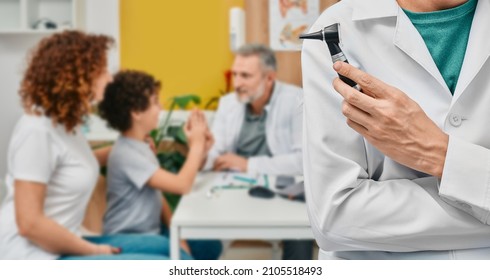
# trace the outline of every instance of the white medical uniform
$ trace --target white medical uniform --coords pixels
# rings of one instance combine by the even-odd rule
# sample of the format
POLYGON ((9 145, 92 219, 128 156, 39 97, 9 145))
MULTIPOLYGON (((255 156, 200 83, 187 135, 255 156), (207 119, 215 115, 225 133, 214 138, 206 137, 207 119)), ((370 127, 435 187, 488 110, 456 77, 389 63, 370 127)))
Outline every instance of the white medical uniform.
POLYGON ((388 253, 374 251, 403 252, 416 252, 411 254, 397 254, 391 258, 490 258, 490 186, 490 62, 488 58, 490 53, 490 16, 490 0, 480 0, 477 7, 460 76, 453 97, 433 60, 422 38, 395 0, 344 0, 325 11, 309 31, 317 31, 331 24, 340 23, 340 41, 345 54, 351 64, 404 92, 419 105, 434 122, 450 136, 442 179, 436 178, 401 165, 384 155, 348 126, 341 110, 342 97, 333 89, 332 82, 337 75, 333 70, 330 55, 324 41, 306 41, 303 46, 302 61, 304 88, 304 173, 308 210, 313 231, 322 252, 337 251, 337 257, 354 258, 384 258, 388 253), (421 253, 428 250, 439 250, 435 252, 421 253))

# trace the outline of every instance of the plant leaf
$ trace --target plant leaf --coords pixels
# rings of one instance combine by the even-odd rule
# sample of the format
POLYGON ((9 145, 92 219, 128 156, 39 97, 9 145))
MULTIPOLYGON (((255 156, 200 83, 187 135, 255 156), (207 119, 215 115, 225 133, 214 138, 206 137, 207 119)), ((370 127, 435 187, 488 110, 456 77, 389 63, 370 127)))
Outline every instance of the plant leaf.
POLYGON ((158 145, 158 141, 159 143, 160 139, 158 139, 159 130, 157 129, 153 129, 150 133, 150 137, 151 137, 153 141, 155 146, 157 147, 158 145))
POLYGON ((180 202, 181 195, 169 193, 163 192, 164 195, 173 213, 177 207, 179 202, 180 202))
POLYGON ((219 97, 212 97, 207 103, 205 106, 205 109, 210 109, 213 105, 218 104, 219 100, 219 97))
POLYGON ((201 103, 201 98, 198 96, 194 94, 188 94, 184 95, 176 96, 172 98, 171 98, 176 105, 177 106, 181 109, 185 109, 190 103, 199 104, 201 103))
POLYGON ((178 173, 185 161, 185 157, 175 150, 174 152, 163 152, 158 154, 157 157, 161 167, 166 170, 173 173, 178 173))
POLYGON ((183 125, 179 126, 170 126, 167 131, 167 136, 171 137, 172 138, 177 142, 186 145, 187 143, 187 138, 184 132, 183 125))
POLYGON ((178 130, 175 131, 174 139, 179 143, 186 145, 188 144, 187 138, 184 132, 183 126, 180 126, 178 130))

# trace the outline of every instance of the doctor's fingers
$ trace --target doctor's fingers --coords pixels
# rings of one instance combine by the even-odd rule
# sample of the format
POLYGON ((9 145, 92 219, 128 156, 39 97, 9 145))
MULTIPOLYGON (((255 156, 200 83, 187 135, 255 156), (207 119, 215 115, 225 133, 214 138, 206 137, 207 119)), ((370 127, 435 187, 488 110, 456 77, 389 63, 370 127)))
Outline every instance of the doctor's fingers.
POLYGON ((343 115, 347 117, 347 119, 359 124, 365 127, 369 128, 371 124, 375 122, 376 120, 369 114, 344 100, 342 104, 342 111, 343 115))
POLYGON ((221 171, 225 169, 221 166, 223 165, 220 165, 215 162, 213 166, 213 171, 221 171))
POLYGON ((357 83, 361 88, 362 92, 375 98, 378 98, 387 96, 391 90, 391 87, 385 83, 371 75, 347 63, 343 62, 336 62, 333 67, 335 71, 344 76, 349 78, 357 83))
POLYGON ((232 162, 235 155, 232 153, 225 153, 218 157, 217 160, 218 162, 224 164, 228 164, 232 162))
POLYGON ((350 119, 347 119, 347 123, 349 127, 350 127, 365 138, 371 143, 371 139, 373 139, 370 137, 369 130, 360 124, 350 119))
POLYGON ((336 91, 341 94, 345 101, 354 106, 370 114, 372 114, 375 109, 377 104, 377 100, 367 95, 366 95, 351 87, 338 78, 335 78, 333 82, 333 86, 336 91))
POLYGON ((227 161, 223 160, 220 160, 219 158, 215 161, 213 169, 216 171, 224 170, 228 168, 228 164, 229 165, 227 161))

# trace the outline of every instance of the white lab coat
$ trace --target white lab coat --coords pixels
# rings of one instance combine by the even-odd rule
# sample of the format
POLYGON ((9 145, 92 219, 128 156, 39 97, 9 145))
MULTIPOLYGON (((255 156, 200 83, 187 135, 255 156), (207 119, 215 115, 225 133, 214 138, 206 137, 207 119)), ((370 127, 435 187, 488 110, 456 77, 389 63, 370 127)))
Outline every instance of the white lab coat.
MULTIPOLYGON (((273 157, 263 156, 250 157, 248 160, 247 172, 253 174, 265 174, 278 175, 282 174, 293 175, 302 175, 302 114, 302 88, 276 81, 274 87, 272 97, 265 109, 267 113, 266 120, 266 136, 268 145, 273 157)), ((228 152, 235 153, 237 148, 239 134, 244 121, 246 106, 238 101, 236 93, 231 93, 221 98, 212 126, 212 132, 215 139, 215 143, 208 154, 204 170, 212 169, 214 162, 218 156, 228 152)))
MULTIPOLYGON (((401 252, 428 250, 451 250, 490 247, 490 165, 490 132, 488 128, 490 117, 490 33, 489 0, 479 0, 464 61, 455 92, 452 96, 420 35, 394 0, 344 0, 325 11, 309 31, 316 31, 334 23, 339 23, 342 47, 351 64, 400 89, 417 102, 430 118, 449 135, 449 144, 442 179, 438 179, 403 166, 386 157, 346 124, 346 119, 341 112, 342 97, 333 89, 332 82, 337 75, 332 68, 332 63, 326 44, 320 41, 306 41, 303 46, 302 61, 304 87, 304 170, 307 205, 313 231, 319 245, 323 251, 378 250, 401 252)), ((489 249, 483 257, 490 258, 489 249)))

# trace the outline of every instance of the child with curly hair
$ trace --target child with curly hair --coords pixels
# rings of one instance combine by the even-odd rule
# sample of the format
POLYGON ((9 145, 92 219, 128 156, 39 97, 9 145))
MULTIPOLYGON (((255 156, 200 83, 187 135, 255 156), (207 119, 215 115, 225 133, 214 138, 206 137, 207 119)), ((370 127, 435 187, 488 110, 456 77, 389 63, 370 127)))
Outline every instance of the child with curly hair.
MULTIPOLYGON (((109 157, 107 179, 107 209, 104 218, 104 234, 159 234, 168 235, 168 229, 165 225, 161 227, 162 220, 168 224, 171 216, 170 208, 161 195, 162 191, 177 194, 184 194, 190 192, 196 176, 205 157, 214 140, 208 129, 204 115, 201 111, 193 110, 184 128, 189 144, 189 151, 185 162, 178 174, 174 174, 161 168, 157 159, 149 144, 145 141, 150 132, 158 126, 159 116, 161 109, 158 98, 160 87, 160 82, 155 80, 152 76, 143 72, 126 70, 116 74, 113 81, 106 87, 104 101, 100 103, 99 110, 101 117, 106 120, 111 127, 119 131, 121 135, 115 143, 109 157)), ((198 259, 215 259, 219 257, 222 247, 220 241, 189 241, 189 246, 184 242, 181 247, 198 259)), ((168 250, 168 242, 160 245, 168 250)))

